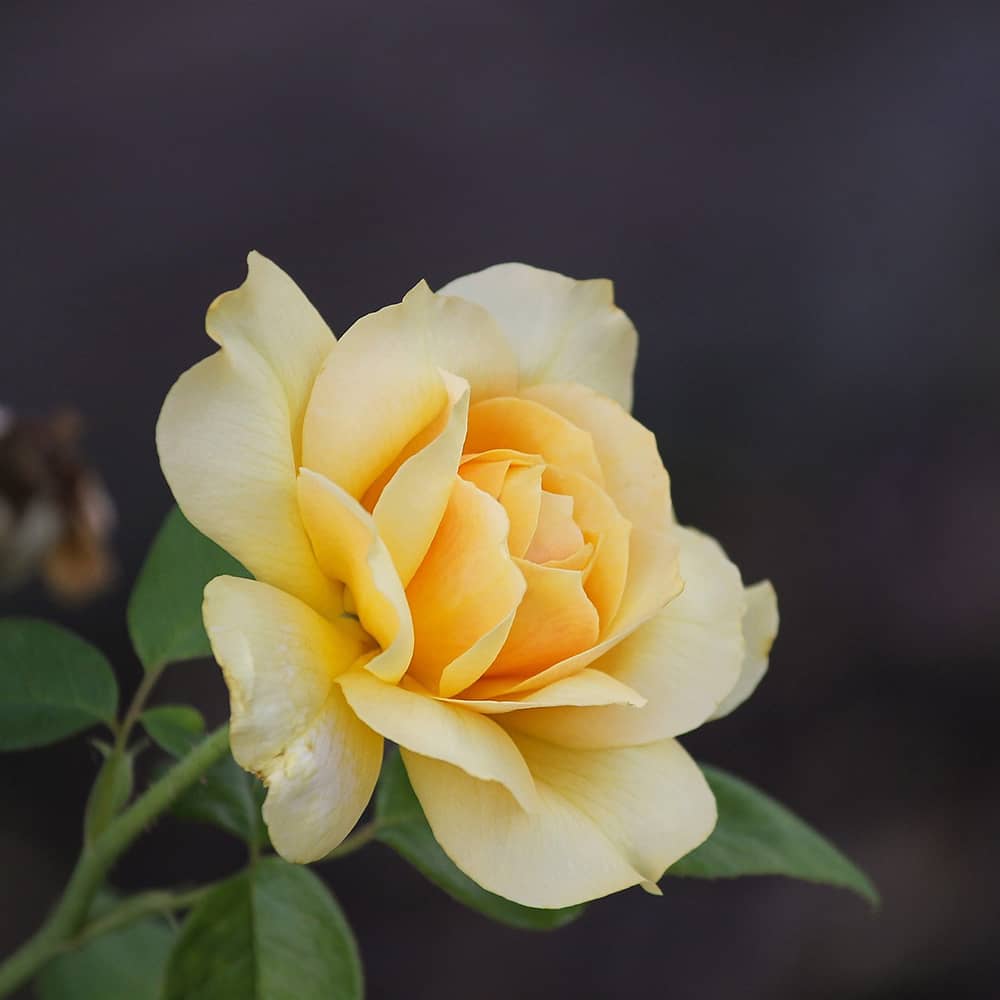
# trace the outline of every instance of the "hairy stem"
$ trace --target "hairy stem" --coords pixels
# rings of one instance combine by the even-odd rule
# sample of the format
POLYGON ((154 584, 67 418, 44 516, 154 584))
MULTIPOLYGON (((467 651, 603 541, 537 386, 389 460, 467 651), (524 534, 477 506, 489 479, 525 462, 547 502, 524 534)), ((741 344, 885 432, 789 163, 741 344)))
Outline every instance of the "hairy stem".
POLYGON ((214 732, 173 767, 122 813, 91 843, 85 846, 60 900, 46 921, 31 939, 0 965, 0 999, 7 996, 32 977, 80 931, 95 894, 116 860, 150 823, 169 807, 176 797, 201 777, 210 766, 223 756, 228 747, 228 726, 223 726, 214 732))

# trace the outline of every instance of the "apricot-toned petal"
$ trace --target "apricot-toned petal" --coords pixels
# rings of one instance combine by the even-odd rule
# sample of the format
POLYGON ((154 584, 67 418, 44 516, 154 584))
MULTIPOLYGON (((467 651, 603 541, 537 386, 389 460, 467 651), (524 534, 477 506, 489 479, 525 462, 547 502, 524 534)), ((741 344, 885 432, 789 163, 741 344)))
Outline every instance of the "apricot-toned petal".
POLYGON ((637 884, 655 885, 667 868, 705 840, 716 824, 715 800, 698 767, 673 739, 640 747, 590 751, 570 750, 514 735, 535 780, 541 804, 531 813, 525 812, 493 785, 478 781, 452 766, 404 750, 403 757, 410 779, 437 840, 460 869, 488 890, 527 906, 559 908, 603 896, 637 884))
POLYGON ((536 794, 530 772, 514 742, 499 725, 476 712, 454 704, 437 700, 427 694, 384 682, 363 671, 355 670, 338 676, 337 681, 353 711, 372 729, 403 747, 427 757, 447 762, 468 775, 504 789, 503 796, 511 797, 511 804, 519 810, 535 808, 536 794))
POLYGON ((210 306, 206 318, 206 328, 210 337, 224 347, 236 340, 245 341, 268 363, 284 389, 288 405, 289 422, 295 454, 299 454, 303 414, 317 374, 335 342, 333 335, 317 311, 290 277, 269 259, 255 251, 248 255, 248 275, 243 285, 218 297, 210 306))
POLYGON ((584 476, 551 466, 544 471, 543 486, 552 492, 563 493, 573 497, 574 504, 573 517, 585 535, 598 538, 597 552, 584 584, 588 596, 598 611, 603 634, 607 632, 618 611, 628 578, 629 544, 631 525, 620 513, 608 494, 584 476))
POLYGON ((543 490, 541 494, 536 529, 525 555, 526 559, 536 563, 564 560, 580 550, 584 543, 583 534, 573 517, 573 498, 567 495, 552 493, 543 490))
POLYGON ((504 673, 498 677, 491 671, 464 693, 467 697, 481 699, 507 698, 538 689, 575 674, 596 661, 665 606, 681 592, 683 584, 678 568, 678 544, 673 529, 669 534, 633 529, 630 540, 629 581, 617 616, 608 634, 602 639, 536 673, 525 676, 504 673))
POLYGON ((460 467, 459 473, 464 479, 495 498, 499 498, 502 489, 511 464, 510 460, 490 461, 465 461, 460 467))
POLYGON ((745 652, 740 674, 735 686, 716 709, 712 718, 719 718, 728 714, 750 697, 766 672, 771 648, 778 632, 779 618, 776 595, 770 581, 762 581, 745 589, 746 611, 742 624, 745 652))
POLYGON ((623 515, 635 525, 654 530, 663 530, 672 519, 669 478, 659 453, 654 435, 613 400, 583 385, 537 385, 523 391, 524 398, 541 403, 589 433, 602 468, 605 488, 623 515))
POLYGON ((325 619, 295 597, 264 583, 222 575, 209 582, 205 589, 203 612, 208 637, 229 689, 231 705, 230 741, 235 759, 247 770, 260 771, 308 726, 326 701, 334 675, 347 669, 372 646, 370 639, 352 618, 325 619))
POLYGON ((353 828, 369 803, 380 772, 384 740, 355 715, 339 689, 334 686, 320 712, 306 729, 260 774, 269 788, 262 812, 272 842, 280 855, 290 862, 307 863, 320 859, 336 847, 353 828))
POLYGON ((582 473, 597 483, 603 483, 603 475, 591 435, 548 407, 536 401, 509 397, 497 397, 475 405, 470 408, 468 434, 465 449, 469 454, 504 448, 542 456, 546 462, 582 473))
POLYGON ((163 405, 155 433, 163 472, 181 509, 193 525, 232 554, 258 578, 303 599, 321 613, 337 615, 342 607, 340 585, 328 580, 318 566, 300 516, 296 496, 296 467, 286 390, 272 368, 247 339, 229 336, 223 349, 184 373, 170 391, 163 405))
POLYGON ((542 566, 522 560, 515 560, 527 584, 527 589, 521 602, 505 645, 487 673, 488 678, 500 675, 522 677, 588 648, 596 642, 599 631, 598 614, 585 594, 581 571, 542 566))
POLYGON ((371 516, 339 486, 309 469, 301 469, 298 481, 299 504, 304 522, 320 564, 328 575, 345 583, 362 626, 377 642, 382 651, 365 665, 368 670, 389 681, 396 681, 405 673, 413 653, 413 626, 404 590, 387 548, 379 536, 371 516))
POLYGON ((616 707, 566 708, 520 713, 509 720, 512 726, 549 741, 576 748, 596 748, 651 743, 692 730, 711 717, 738 679, 743 656, 742 622, 745 604, 740 574, 713 539, 690 529, 680 528, 681 570, 685 580, 684 591, 652 618, 594 662, 596 667, 648 698, 646 706, 639 711, 616 707))
POLYGON ((508 544, 511 555, 519 558, 524 556, 532 541, 538 526, 542 503, 541 481, 545 466, 538 464, 529 466, 517 466, 509 468, 498 497, 510 520, 510 531, 508 544))
POLYGON ((646 699, 623 683, 598 670, 584 669, 578 673, 533 692, 507 700, 453 699, 453 703, 467 706, 487 715, 503 714, 531 709, 549 708, 560 706, 626 705, 640 708, 646 704, 646 699))
POLYGON ((469 401, 468 383, 446 374, 445 383, 457 383, 449 394, 455 391, 446 425, 435 439, 404 461, 383 489, 372 513, 377 530, 388 548, 404 587, 410 582, 429 548, 440 523, 452 491, 465 438, 469 401))
POLYGON ((525 591, 524 578, 507 551, 508 517, 499 502, 463 479, 454 476, 451 495, 430 549, 406 590, 415 628, 415 644, 411 673, 427 687, 437 691, 441 671, 508 618, 520 602, 525 591))
POLYGON ((442 294, 457 295, 482 305, 493 315, 516 350, 519 360, 522 386, 545 382, 582 382, 630 408, 638 338, 634 327, 625 313, 614 305, 612 282, 604 279, 577 281, 560 274, 517 263, 505 263, 456 279, 440 289, 442 294))

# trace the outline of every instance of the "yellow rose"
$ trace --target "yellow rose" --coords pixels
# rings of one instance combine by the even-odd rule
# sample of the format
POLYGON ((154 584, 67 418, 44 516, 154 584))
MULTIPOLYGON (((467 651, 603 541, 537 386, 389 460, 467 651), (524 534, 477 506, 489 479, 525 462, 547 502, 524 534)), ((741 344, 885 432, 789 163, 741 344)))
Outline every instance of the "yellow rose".
POLYGON ((207 313, 207 331, 222 349, 181 376, 164 403, 156 435, 164 473, 186 517, 244 564, 257 579, 215 578, 206 589, 203 616, 231 695, 231 744, 236 761, 266 782, 265 820, 278 853, 300 863, 322 858, 350 831, 369 802, 380 768, 384 738, 395 741, 436 838, 457 865, 484 888, 526 905, 560 908, 638 884, 653 890, 666 868, 707 838, 716 821, 715 802, 699 770, 674 738, 742 702, 762 676, 778 622, 770 584, 744 589, 738 571, 714 541, 674 521, 667 477, 652 434, 629 416, 637 334, 604 280, 578 281, 516 263, 459 278, 435 294, 421 281, 400 303, 361 318, 338 341, 292 280, 267 259, 252 253, 245 285, 216 299, 207 313))

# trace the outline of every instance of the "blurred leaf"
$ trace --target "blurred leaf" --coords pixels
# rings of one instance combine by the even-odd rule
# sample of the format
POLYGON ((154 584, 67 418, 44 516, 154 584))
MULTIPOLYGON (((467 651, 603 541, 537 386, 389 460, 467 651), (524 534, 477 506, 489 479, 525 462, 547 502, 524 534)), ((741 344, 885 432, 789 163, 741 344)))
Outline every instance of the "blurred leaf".
POLYGON ((111 723, 115 715, 118 697, 116 680, 109 664, 101 652, 74 634, 56 625, 32 619, 11 618, 0 620, 0 751, 42 746, 63 739, 100 722, 111 723))
POLYGON ((204 736, 206 727, 204 719, 199 711, 192 706, 182 705, 167 705, 146 709, 139 719, 149 735, 158 746, 173 757, 179 758, 185 756, 204 736))
POLYGON ((877 906, 879 895, 869 878, 833 845, 783 806, 748 783, 716 768, 701 766, 716 798, 719 816, 717 826, 708 840, 669 869, 668 874, 688 877, 719 878, 753 875, 778 875, 850 889, 877 906))
POLYGON ((109 754, 103 762, 87 800, 84 816, 84 842, 89 844, 105 829, 112 818, 117 815, 128 801, 132 793, 134 785, 134 753, 127 751, 120 754, 109 754))
POLYGON ((527 907, 488 892, 459 870, 436 841, 410 783, 398 750, 387 755, 378 787, 376 803, 376 839, 390 846, 426 877, 458 902, 490 918, 513 927, 530 930, 547 930, 560 927, 577 918, 584 910, 583 904, 561 909, 543 909, 527 907))
POLYGON ((218 575, 250 576, 240 563, 194 528, 175 506, 167 516, 148 554, 131 595, 128 607, 128 625, 133 644, 144 667, 148 670, 176 661, 211 656, 211 649, 203 626, 201 610, 204 586, 218 575))
POLYGON ((166 963, 175 935, 166 922, 158 918, 147 918, 108 933, 88 942, 75 951, 57 957, 43 969, 36 983, 38 1000, 160 1000, 166 963))
MULTIPOLYGON (((260 812, 259 782, 241 768, 228 753, 207 771, 200 781, 182 794, 172 806, 171 811, 178 818, 218 826, 251 844, 262 845, 267 843, 267 836, 260 812)), ((204 738, 205 724, 199 712, 191 706, 159 706, 146 710, 140 718, 147 732, 156 744, 171 756, 178 759, 184 757, 204 738)))
POLYGON ((324 884, 308 869, 270 857, 217 887, 194 908, 184 925, 168 964, 163 1000, 302 1000, 313 997, 334 1000, 360 1000, 363 994, 362 971, 353 935, 344 915, 324 884))

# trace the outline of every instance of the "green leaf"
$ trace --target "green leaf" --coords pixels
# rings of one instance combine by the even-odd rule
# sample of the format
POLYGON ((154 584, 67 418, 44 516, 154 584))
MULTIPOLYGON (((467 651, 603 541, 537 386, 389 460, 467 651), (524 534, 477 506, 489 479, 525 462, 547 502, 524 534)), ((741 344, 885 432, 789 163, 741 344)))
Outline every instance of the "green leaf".
POLYGON ((128 801, 132 793, 134 785, 134 753, 127 751, 120 753, 111 752, 103 762, 87 800, 84 816, 84 842, 89 844, 105 829, 112 818, 117 815, 128 801))
MULTIPOLYGON (((242 770, 229 753, 206 772, 201 781, 183 793, 170 809, 180 819, 218 826, 251 844, 262 845, 267 843, 267 833, 261 818, 257 779, 242 770)), ((199 712, 190 706, 177 705, 156 707, 145 711, 140 718, 144 728, 157 745, 171 756, 178 759, 184 757, 204 738, 205 724, 199 712)))
POLYGON ((147 670, 159 668, 168 663, 212 655, 203 624, 201 610, 204 586, 212 579, 219 575, 250 576, 240 563, 194 528, 175 506, 167 516, 148 554, 130 598, 128 609, 128 625, 133 644, 143 665, 147 670))
POLYGON ((56 958, 44 968, 36 983, 38 1000, 160 1000, 167 960, 175 935, 169 926, 160 918, 147 918, 110 932, 84 944, 81 948, 56 958))
POLYGON ((749 875, 778 875, 850 889, 877 906, 878 893, 869 878, 832 844, 783 806, 748 783, 716 768, 701 766, 716 798, 719 816, 717 826, 708 840, 669 869, 669 875, 706 878, 722 878, 749 875))
POLYGON ((341 1000, 360 1000, 363 994, 362 971, 354 938, 346 919, 324 884, 310 870, 270 857, 217 887, 194 908, 184 925, 168 964, 163 1000, 305 1000, 313 997, 341 1000))
POLYGON ((458 902, 494 920, 517 928, 531 930, 549 930, 563 926, 578 917, 584 910, 583 904, 561 909, 543 909, 527 907, 488 892, 459 870, 436 841, 410 783, 400 756, 396 750, 387 755, 379 783, 376 802, 376 839, 392 848, 426 877, 458 902))
POLYGON ((11 618, 0 620, 0 750, 13 750, 41 746, 66 738, 97 723, 113 723, 119 693, 113 671, 101 652, 74 634, 56 625, 32 619, 11 618))

